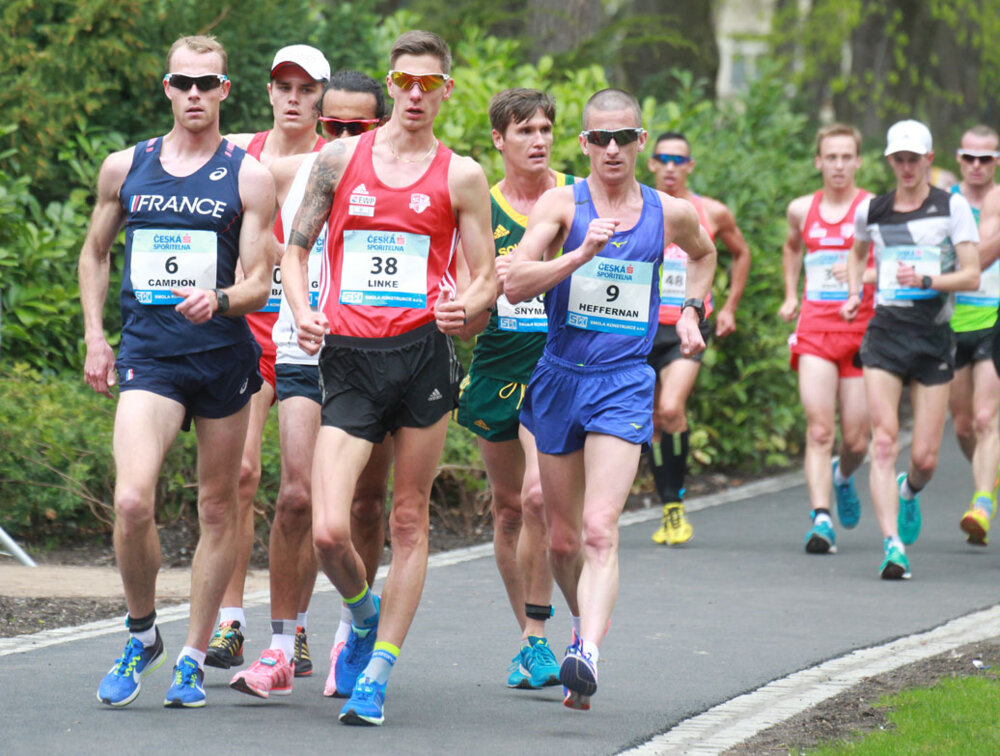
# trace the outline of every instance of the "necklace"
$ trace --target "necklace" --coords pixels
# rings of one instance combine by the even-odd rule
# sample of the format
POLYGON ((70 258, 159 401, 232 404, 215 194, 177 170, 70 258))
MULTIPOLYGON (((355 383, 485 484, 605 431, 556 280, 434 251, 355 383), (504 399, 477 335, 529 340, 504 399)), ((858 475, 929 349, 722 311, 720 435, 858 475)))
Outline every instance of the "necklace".
POLYGON ((410 159, 402 157, 398 154, 393 144, 391 133, 387 128, 387 139, 390 150, 395 160, 400 162, 411 163, 419 163, 425 160, 435 152, 439 142, 435 139, 428 151, 420 157, 416 159, 410 159))

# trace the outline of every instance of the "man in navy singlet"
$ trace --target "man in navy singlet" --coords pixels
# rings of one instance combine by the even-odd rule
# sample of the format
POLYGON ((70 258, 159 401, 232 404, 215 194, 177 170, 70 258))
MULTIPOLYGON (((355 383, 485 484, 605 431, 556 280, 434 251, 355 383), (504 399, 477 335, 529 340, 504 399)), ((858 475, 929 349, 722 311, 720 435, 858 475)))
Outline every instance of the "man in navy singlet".
POLYGON ((607 89, 597 93, 585 105, 580 146, 591 162, 588 180, 547 192, 536 204, 504 282, 504 292, 512 304, 545 292, 548 332, 545 350, 530 381, 520 422, 535 435, 549 532, 549 553, 553 574, 573 614, 575 635, 559 670, 567 708, 588 709, 597 685, 598 647, 605 633, 618 590, 617 522, 636 472, 641 444, 651 439, 654 373, 646 361, 656 329, 659 305, 658 276, 665 246, 673 241, 688 253, 686 299, 676 328, 685 357, 705 348, 699 325, 704 316, 700 303, 707 295, 714 274, 716 251, 691 204, 637 183, 634 173, 635 161, 647 138, 636 98, 623 90, 607 89))
POLYGON ((204 707, 203 662, 215 615, 233 565, 234 525, 241 452, 247 426, 249 398, 261 384, 257 366, 260 352, 243 317, 266 301, 272 258, 273 181, 267 171, 238 147, 220 137, 219 106, 229 93, 225 49, 212 37, 180 37, 169 52, 163 85, 174 114, 172 131, 108 156, 99 173, 97 201, 78 265, 87 350, 84 378, 95 391, 109 396, 116 381, 120 386, 113 441, 116 471, 114 545, 125 591, 130 637, 123 652, 99 685, 98 700, 111 706, 125 706, 138 696, 141 679, 162 664, 166 652, 155 618, 156 579, 161 553, 154 518, 155 495, 161 462, 179 431, 194 419, 198 443, 198 499, 200 538, 192 565, 190 624, 165 701, 167 707, 204 707), (127 231, 121 297, 122 323, 121 346, 116 360, 103 331, 102 314, 108 285, 111 247, 122 226, 127 231), (235 284, 236 262, 245 276, 235 284))

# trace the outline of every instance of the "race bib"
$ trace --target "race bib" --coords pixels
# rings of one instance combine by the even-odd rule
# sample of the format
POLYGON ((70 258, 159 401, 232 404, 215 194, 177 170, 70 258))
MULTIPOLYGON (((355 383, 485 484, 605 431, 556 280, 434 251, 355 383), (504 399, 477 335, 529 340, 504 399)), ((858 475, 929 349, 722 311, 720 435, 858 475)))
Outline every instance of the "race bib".
POLYGON ((985 270, 981 271, 979 289, 974 292, 956 292, 956 303, 981 307, 1000 308, 1000 260, 996 260, 985 270))
MULTIPOLYGON (((324 250, 327 226, 325 225, 311 250, 307 261, 309 285, 309 301, 310 307, 317 307, 319 298, 319 285, 322 256, 324 250)), ((269 298, 267 304, 259 311, 264 312, 279 312, 280 304, 283 294, 283 288, 280 265, 273 267, 269 298)))
POLYGON ((581 329, 641 337, 647 333, 650 310, 650 301, 654 263, 611 259, 597 256, 572 273, 567 314, 567 324, 581 329))
POLYGON ((429 236, 405 232, 391 231, 345 230, 343 241, 344 252, 342 269, 340 302, 344 304, 412 308, 427 308, 427 271, 430 242, 429 236))
POLYGON ((845 262, 848 254, 846 250, 818 252, 809 253, 805 256, 806 288, 805 294, 808 301, 846 301, 848 292, 848 285, 846 281, 840 281, 834 276, 833 269, 834 265, 845 262))
POLYGON ((212 230, 138 229, 133 233, 131 251, 131 283, 136 300, 142 305, 167 305, 179 303, 183 299, 172 294, 170 288, 193 287, 204 289, 216 289, 217 245, 217 234, 212 230))
POLYGON ((497 305, 499 328, 504 331, 521 332, 547 332, 547 319, 544 306, 544 294, 512 306, 505 294, 501 294, 497 300, 497 305))
POLYGON ((661 305, 668 306, 680 307, 686 297, 686 287, 687 255, 675 245, 671 244, 667 247, 662 265, 660 285, 661 305))
POLYGON ((941 248, 934 246, 898 245, 886 247, 881 254, 878 277, 878 293, 881 301, 902 300, 931 299, 938 297, 939 293, 931 289, 925 290, 918 287, 901 287, 897 280, 898 262, 913 266, 918 278, 927 275, 939 275, 941 271, 941 248))

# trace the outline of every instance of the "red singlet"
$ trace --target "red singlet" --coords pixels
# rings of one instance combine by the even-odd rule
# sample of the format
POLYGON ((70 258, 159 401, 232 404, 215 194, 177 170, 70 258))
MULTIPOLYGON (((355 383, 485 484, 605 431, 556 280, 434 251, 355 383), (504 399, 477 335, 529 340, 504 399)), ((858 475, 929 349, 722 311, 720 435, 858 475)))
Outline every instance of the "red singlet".
MULTIPOLYGON (((664 249, 664 262, 661 274, 661 303, 657 321, 662 325, 674 325, 678 322, 681 312, 681 307, 685 298, 687 253, 673 242, 664 249)), ((714 234, 705 210, 703 197, 692 193, 690 201, 696 209, 700 224, 706 231, 714 243, 714 234)), ((714 311, 711 288, 704 303, 706 319, 714 311)))

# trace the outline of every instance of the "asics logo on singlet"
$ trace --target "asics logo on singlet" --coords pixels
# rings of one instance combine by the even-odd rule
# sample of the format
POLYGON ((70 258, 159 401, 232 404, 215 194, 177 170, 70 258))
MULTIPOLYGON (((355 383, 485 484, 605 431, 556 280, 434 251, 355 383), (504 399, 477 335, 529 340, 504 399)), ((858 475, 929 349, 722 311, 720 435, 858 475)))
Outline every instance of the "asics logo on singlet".
POLYGON ((175 212, 181 214, 191 214, 221 218, 226 210, 229 203, 211 198, 192 197, 173 195, 132 195, 129 205, 129 213, 152 212, 175 212))
POLYGON ((228 173, 228 169, 224 167, 220 167, 215 170, 208 176, 211 181, 217 181, 225 177, 228 173))
POLYGON ((248 386, 248 378, 245 378, 243 383, 240 389, 239 394, 244 394, 248 386))

